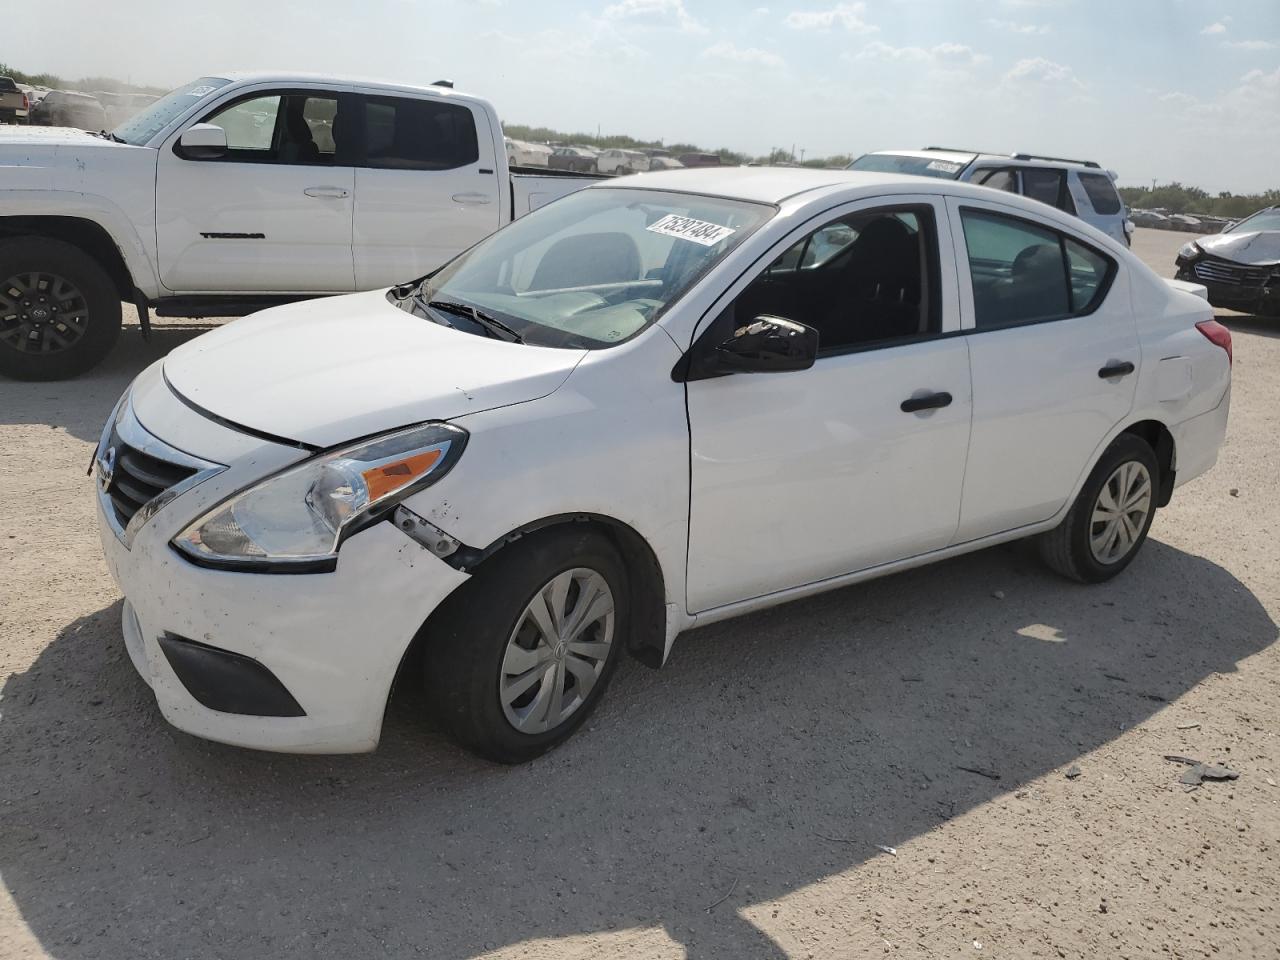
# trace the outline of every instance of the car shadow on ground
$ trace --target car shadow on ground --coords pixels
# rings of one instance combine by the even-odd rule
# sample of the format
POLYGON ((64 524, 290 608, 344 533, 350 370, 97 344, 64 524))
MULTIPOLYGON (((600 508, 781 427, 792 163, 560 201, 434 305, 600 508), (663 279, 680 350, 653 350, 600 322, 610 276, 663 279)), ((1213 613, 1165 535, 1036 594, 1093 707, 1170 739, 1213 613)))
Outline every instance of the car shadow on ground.
POLYGON ((1217 311, 1216 319, 1234 332, 1246 333, 1273 338, 1280 337, 1280 317, 1272 317, 1231 312, 1217 311))
MULTIPOLYGON (((1043 774, 1064 768, 1217 673, 1275 641, 1278 627, 1247 588, 1216 564, 1153 540, 1123 577, 1086 588, 1047 574, 1026 546, 1001 547, 693 632, 681 638, 662 672, 625 663, 600 711, 569 744, 518 769, 486 765, 450 745, 418 717, 414 696, 396 696, 378 753, 338 758, 274 756, 206 743, 168 729, 122 650, 119 603, 69 624, 26 673, 11 676, 0 693, 0 791, 3 795, 0 874, 29 929, 54 958, 467 956, 547 938, 660 927, 693 958, 783 957, 782 947, 737 912, 845 870, 877 854, 876 844, 896 847, 1043 774), (960 766, 998 773, 994 781, 960 766)), ((849 911, 870 916, 874 903, 853 903, 849 911)))
POLYGON ((94 443, 98 441, 105 421, 120 395, 135 376, 144 368, 182 344, 211 329, 218 324, 199 320, 174 321, 153 327, 150 341, 144 341, 137 326, 126 325, 115 347, 102 363, 84 375, 70 380, 43 382, 21 382, 0 378, 0 389, 4 402, 0 404, 0 425, 43 424, 63 429, 77 438, 94 443))

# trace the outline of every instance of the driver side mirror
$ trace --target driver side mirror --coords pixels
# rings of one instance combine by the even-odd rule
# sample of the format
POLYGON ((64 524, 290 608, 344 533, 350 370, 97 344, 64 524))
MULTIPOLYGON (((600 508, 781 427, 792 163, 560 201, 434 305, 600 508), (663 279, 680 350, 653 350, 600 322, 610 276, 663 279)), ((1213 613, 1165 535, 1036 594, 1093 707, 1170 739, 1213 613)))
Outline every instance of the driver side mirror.
POLYGON ((735 373, 761 373, 799 371, 813 367, 818 353, 819 335, 816 329, 789 319, 761 314, 749 323, 735 329, 733 335, 710 350, 695 351, 689 360, 686 375, 680 379, 691 381, 735 373))
POLYGON ((180 155, 187 159, 202 160, 222 158, 227 153, 228 147, 226 132, 221 126, 205 123, 197 123, 182 133, 178 142, 180 155))

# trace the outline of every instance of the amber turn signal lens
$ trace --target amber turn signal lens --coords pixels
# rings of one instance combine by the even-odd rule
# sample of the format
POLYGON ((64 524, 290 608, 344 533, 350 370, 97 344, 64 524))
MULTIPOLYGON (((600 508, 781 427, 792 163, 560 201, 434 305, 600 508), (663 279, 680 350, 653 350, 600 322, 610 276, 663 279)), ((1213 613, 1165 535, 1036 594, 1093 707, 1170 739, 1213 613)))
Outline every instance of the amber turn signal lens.
POLYGON ((363 471, 362 476, 367 486, 370 503, 376 501, 429 472, 442 455, 441 451, 437 449, 413 455, 400 460, 363 471))

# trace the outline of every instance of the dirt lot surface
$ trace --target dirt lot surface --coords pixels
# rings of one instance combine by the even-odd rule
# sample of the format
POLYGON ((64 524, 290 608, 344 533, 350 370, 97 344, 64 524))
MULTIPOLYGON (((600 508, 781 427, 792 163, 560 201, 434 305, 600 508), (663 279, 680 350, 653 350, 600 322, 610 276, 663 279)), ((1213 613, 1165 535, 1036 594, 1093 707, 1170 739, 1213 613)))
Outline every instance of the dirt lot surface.
MULTIPOLYGON (((149 346, 130 328, 108 363, 80 381, 0 387, 0 957, 60 958, 683 957, 1276 957, 1280 936, 1280 543, 1280 322, 1224 315, 1235 334, 1235 387, 1230 435, 1215 470, 1179 491, 1137 562, 1114 583, 1086 589, 1049 575, 1023 545, 999 548, 688 634, 660 673, 627 661, 590 727, 553 754, 516 770, 486 765, 455 749, 421 720, 412 696, 393 704, 382 748, 369 756, 297 759, 223 748, 171 730, 122 649, 119 598, 99 554, 85 469, 105 415, 132 375, 206 326, 168 322, 149 346), (1241 776, 1185 793, 1167 753, 1227 764, 1241 776)), ((1164 273, 1186 235, 1141 231, 1137 249, 1164 273)))

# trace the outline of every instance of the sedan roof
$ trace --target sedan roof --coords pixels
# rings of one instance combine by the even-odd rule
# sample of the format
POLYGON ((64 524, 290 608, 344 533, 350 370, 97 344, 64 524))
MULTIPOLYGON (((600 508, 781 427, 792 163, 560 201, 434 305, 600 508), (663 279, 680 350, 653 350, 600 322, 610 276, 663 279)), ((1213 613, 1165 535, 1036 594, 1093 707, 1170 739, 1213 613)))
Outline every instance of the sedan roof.
POLYGON ((927 192, 928 181, 918 177, 870 172, 801 168, 757 167, 702 167, 644 173, 633 179, 629 185, 638 188, 698 193, 742 200, 776 204, 799 194, 830 187, 840 186, 874 188, 889 185, 903 188, 905 192, 927 192))

